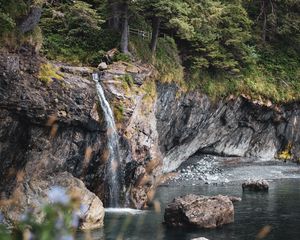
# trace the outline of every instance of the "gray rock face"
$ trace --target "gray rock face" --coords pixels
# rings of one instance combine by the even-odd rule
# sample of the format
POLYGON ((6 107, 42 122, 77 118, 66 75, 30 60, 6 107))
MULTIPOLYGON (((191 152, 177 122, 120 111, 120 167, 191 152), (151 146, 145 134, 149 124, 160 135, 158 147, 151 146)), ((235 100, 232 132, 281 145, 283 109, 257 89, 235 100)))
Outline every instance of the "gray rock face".
POLYGON ((243 191, 247 190, 252 191, 268 191, 269 187, 269 183, 265 180, 249 180, 245 182, 242 185, 243 191))
MULTIPOLYGON (((10 198, 16 187, 16 176, 20 170, 24 171, 26 176, 44 181, 46 175, 55 175, 67 171, 75 177, 83 180, 87 188, 99 196, 104 203, 107 198, 107 191, 105 181, 105 175, 107 150, 106 128, 98 103, 94 82, 90 80, 93 70, 88 68, 57 65, 63 74, 63 80, 55 80, 50 84, 46 85, 37 79, 41 60, 36 56, 34 51, 24 47, 20 54, 12 54, 6 53, 0 55, 0 187, 1 197, 10 198)), ((117 84, 106 82, 114 79, 116 74, 124 72, 132 74, 134 81, 139 81, 138 87, 151 75, 151 71, 144 67, 136 67, 126 64, 120 64, 106 72, 103 81, 107 96, 112 104, 117 100, 119 105, 124 102, 124 125, 119 125, 123 165, 134 160, 145 167, 158 148, 158 139, 154 111, 155 105, 151 99, 151 112, 143 117, 143 112, 150 111, 141 104, 144 92, 139 95, 126 96, 118 93, 117 84), (132 138, 125 135, 132 134, 132 138), (148 121, 150 116, 152 120, 148 121)), ((135 206, 141 208, 146 205, 147 199, 146 191, 143 186, 135 185, 140 180, 136 179, 131 183, 137 187, 134 191, 138 199, 135 206)), ((122 74, 118 83, 124 84, 122 74)), ((133 174, 138 178, 141 174, 137 172, 133 174)))
POLYGON ((134 65, 122 62, 118 62, 110 65, 108 70, 102 72, 101 81, 112 104, 118 109, 122 105, 123 112, 122 119, 117 121, 119 132, 122 137, 120 143, 122 159, 125 166, 125 182, 127 188, 129 189, 127 195, 130 195, 128 206, 136 208, 146 208, 148 200, 147 192, 151 190, 151 186, 157 184, 152 178, 156 173, 157 167, 162 159, 159 148, 156 115, 155 117, 156 97, 151 95, 146 87, 151 88, 155 96, 156 84, 148 79, 154 75, 153 68, 143 65, 134 65))
POLYGON ((261 159, 274 159, 279 151, 287 148, 289 143, 291 147, 291 152, 295 159, 298 159, 300 155, 299 147, 300 127, 300 106, 296 103, 277 107, 273 106, 269 107, 260 105, 242 97, 235 99, 229 99, 213 104, 210 101, 206 96, 199 93, 190 93, 184 94, 178 97, 176 86, 159 85, 158 90, 158 96, 156 113, 160 150, 164 156, 163 163, 163 171, 167 172, 175 170, 180 164, 196 153, 212 154, 216 155, 227 156, 253 157, 261 159))
POLYGON ((19 170, 24 170, 26 175, 42 179, 50 173, 68 171, 75 177, 83 179, 88 188, 92 190, 99 196, 104 198, 103 172, 105 167, 100 160, 105 148, 105 141, 104 126, 98 116, 96 94, 93 82, 78 75, 65 73, 62 81, 56 80, 47 86, 37 79, 38 68, 40 61, 30 50, 23 54, 19 54, 17 58, 13 55, 5 54, 0 54, 0 163, 0 191, 4 197, 10 198, 16 184, 16 175, 19 170), (8 59, 18 59, 18 64, 14 64, 14 69, 9 68, 8 59), (90 148, 90 153, 87 157, 86 152, 90 148))
POLYGON ((203 228, 215 228, 227 224, 234 222, 234 207, 229 197, 220 195, 211 197, 203 196, 199 196, 191 194, 186 196, 176 198, 166 207, 164 217, 165 223, 169 226, 189 226, 203 228))

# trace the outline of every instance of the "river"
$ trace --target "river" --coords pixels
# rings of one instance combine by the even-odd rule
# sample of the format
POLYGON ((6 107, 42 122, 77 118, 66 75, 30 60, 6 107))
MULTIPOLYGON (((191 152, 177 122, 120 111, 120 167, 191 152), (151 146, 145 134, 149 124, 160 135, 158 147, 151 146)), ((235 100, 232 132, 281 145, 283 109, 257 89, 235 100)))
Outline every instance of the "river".
MULTIPOLYGON (((300 240, 300 181, 299 166, 292 164, 273 162, 260 162, 238 161, 227 161, 226 167, 219 159, 214 159, 219 164, 217 168, 222 170, 215 171, 214 177, 212 177, 214 171, 208 171, 202 175, 210 180, 204 181, 199 178, 195 180, 184 178, 180 178, 167 185, 159 187, 156 193, 156 200, 161 204, 161 211, 147 210, 149 211, 110 211, 106 212, 105 225, 103 229, 91 232, 92 239, 103 240, 119 239, 134 240, 156 240, 188 240, 199 237, 205 237, 211 240, 243 240, 258 239, 257 235, 263 227, 270 230, 269 234, 263 239, 270 240, 300 240), (242 201, 235 204, 235 223, 211 230, 178 228, 168 228, 163 223, 163 214, 166 204, 171 201, 174 197, 187 194, 192 193, 203 195, 215 195, 220 194, 241 197, 242 201), (268 193, 243 192, 241 186, 242 180, 256 175, 260 177, 266 177, 271 185, 268 193), (234 166, 229 167, 231 162, 235 162, 234 166)), ((199 160, 194 159, 189 165, 183 166, 183 168, 193 165, 199 160)), ((80 233, 77 239, 84 239, 84 234, 80 233)), ((216 164, 210 164, 210 170, 216 168, 216 164)), ((181 169, 180 171, 185 175, 186 171, 181 169)), ((203 164, 203 158, 200 162, 203 164)), ((213 160, 207 160, 211 163, 213 160)), ((197 176, 202 174, 196 173, 197 176)))

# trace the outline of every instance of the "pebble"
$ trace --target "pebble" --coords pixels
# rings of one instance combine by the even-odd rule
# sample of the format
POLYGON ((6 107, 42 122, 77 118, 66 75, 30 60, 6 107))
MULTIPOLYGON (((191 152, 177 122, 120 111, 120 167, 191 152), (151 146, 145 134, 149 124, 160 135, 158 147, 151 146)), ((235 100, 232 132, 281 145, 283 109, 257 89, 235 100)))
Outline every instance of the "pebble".
MULTIPOLYGON (((173 181, 176 179, 177 183, 179 181, 187 181, 191 180, 198 181, 204 181, 206 185, 207 184, 208 184, 221 181, 227 183, 228 181, 223 174, 223 170, 216 165, 219 164, 215 160, 213 156, 204 156, 203 159, 202 159, 197 162, 187 166, 179 170, 178 171, 178 175, 173 181)), ((192 184, 193 186, 196 184, 192 184)))

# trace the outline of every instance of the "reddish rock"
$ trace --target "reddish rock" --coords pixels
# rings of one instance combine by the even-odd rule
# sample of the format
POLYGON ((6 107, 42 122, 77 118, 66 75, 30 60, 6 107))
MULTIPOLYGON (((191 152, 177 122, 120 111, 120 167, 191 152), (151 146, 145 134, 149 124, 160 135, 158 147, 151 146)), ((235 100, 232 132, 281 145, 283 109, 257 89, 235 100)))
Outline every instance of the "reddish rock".
POLYGON ((234 222, 234 207, 231 200, 228 196, 223 196, 221 195, 209 197, 207 196, 200 196, 191 194, 186 196, 176 198, 166 207, 164 217, 165 223, 169 226, 190 226, 202 228, 215 228, 227 224, 234 222))
POLYGON ((269 187, 269 183, 265 180, 249 180, 245 182, 242 185, 243 191, 247 190, 252 191, 268 191, 269 187))

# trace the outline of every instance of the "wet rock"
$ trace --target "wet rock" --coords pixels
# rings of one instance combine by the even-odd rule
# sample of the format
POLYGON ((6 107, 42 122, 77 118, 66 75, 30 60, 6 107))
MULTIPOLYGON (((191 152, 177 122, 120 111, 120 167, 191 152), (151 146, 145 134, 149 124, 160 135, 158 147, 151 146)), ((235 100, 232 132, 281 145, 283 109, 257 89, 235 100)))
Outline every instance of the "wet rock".
POLYGON ((148 198, 147 193, 147 189, 141 186, 137 187, 136 187, 131 190, 131 198, 133 205, 134 208, 139 209, 145 209, 147 206, 148 198))
POLYGON ((240 202, 243 200, 239 197, 231 196, 229 196, 229 198, 233 203, 236 202, 240 202))
POLYGON ((220 195, 211 197, 203 196, 199 196, 191 194, 186 196, 176 198, 166 207, 164 217, 165 223, 169 226, 190 226, 204 228, 214 228, 230 223, 234 222, 234 208, 232 202, 229 197, 220 195))
POLYGON ((248 180, 242 184, 243 191, 247 190, 252 191, 268 191, 269 187, 269 183, 265 180, 248 180))

